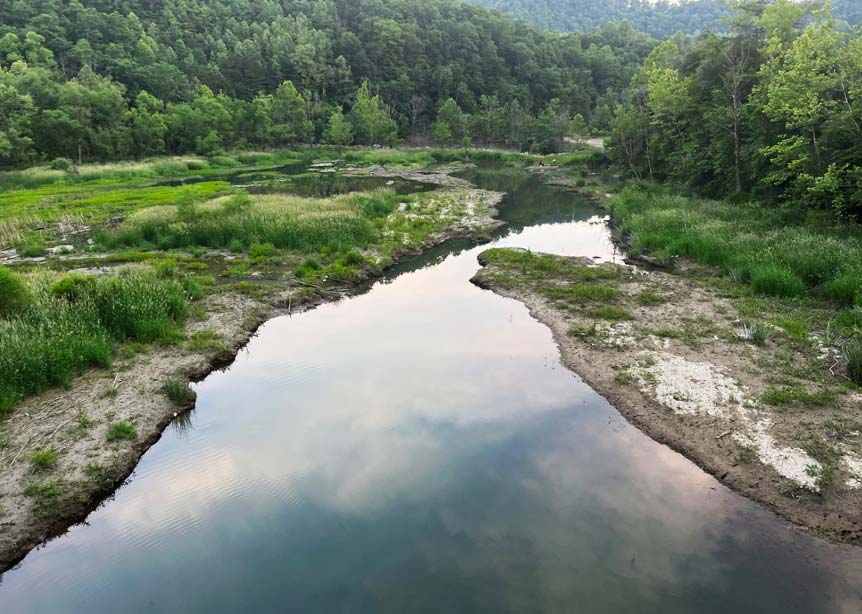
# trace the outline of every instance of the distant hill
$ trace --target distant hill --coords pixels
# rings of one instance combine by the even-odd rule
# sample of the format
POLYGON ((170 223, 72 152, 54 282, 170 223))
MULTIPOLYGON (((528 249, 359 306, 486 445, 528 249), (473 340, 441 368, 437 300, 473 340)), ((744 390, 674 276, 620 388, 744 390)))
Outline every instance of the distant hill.
MULTIPOLYGON (((702 31, 722 29, 721 19, 729 12, 720 0, 690 0, 678 2, 639 0, 466 0, 472 3, 520 18, 543 29, 566 31, 586 31, 604 26, 607 22, 630 21, 635 28, 658 38, 667 37, 681 31, 688 34, 695 34, 702 31)), ((856 24, 862 23, 862 0, 833 0, 833 12, 837 18, 856 24)))

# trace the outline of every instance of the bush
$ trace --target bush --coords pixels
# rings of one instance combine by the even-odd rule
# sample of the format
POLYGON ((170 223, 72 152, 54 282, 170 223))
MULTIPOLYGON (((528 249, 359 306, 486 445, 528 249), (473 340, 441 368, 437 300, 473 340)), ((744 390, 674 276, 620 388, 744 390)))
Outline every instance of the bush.
POLYGON ((128 422, 124 421, 120 421, 111 425, 106 435, 107 441, 126 440, 133 440, 137 438, 137 432, 135 426, 128 422))
POLYGON ((90 275, 70 274, 60 279, 52 285, 50 292, 53 296, 72 302, 78 302, 84 300, 93 296, 97 283, 96 277, 90 275))
POLYGON ((759 266, 751 271, 751 287, 757 293, 766 295, 791 298, 801 296, 805 291, 805 285, 801 279, 791 272, 776 265, 769 264, 759 266))
POLYGON ((339 259, 340 264, 347 266, 352 266, 361 265, 365 263, 365 259, 360 252, 354 249, 349 251, 345 254, 339 259))
POLYGON ((22 257, 34 258, 43 256, 47 254, 47 248, 42 244, 38 243, 22 244, 16 248, 17 254, 22 257))
POLYGON ((207 169, 209 166, 206 161, 193 159, 186 162, 187 169, 191 171, 199 171, 207 169))
POLYGON ((27 286, 21 278, 11 272, 8 268, 0 267, 0 316, 6 315, 15 312, 31 302, 33 297, 31 292, 27 286))
POLYGON ((153 273, 143 271, 129 273, 100 281, 94 298, 102 324, 116 340, 133 340, 146 342, 172 339, 176 333, 176 325, 185 321, 188 314, 188 300, 181 284, 170 280, 161 280, 153 273))
POLYGON ((191 405, 195 398, 195 394, 186 383, 178 379, 169 379, 164 385, 162 389, 163 393, 174 403, 179 406, 184 407, 191 405))
POLYGON ((160 279, 151 271, 130 271, 117 276, 102 278, 74 275, 65 276, 51 286, 40 290, 37 300, 32 300, 30 289, 4 269, 0 269, 0 301, 12 310, 1 313, 0 324, 0 414, 10 411, 17 402, 27 395, 37 393, 52 385, 68 385, 74 375, 84 368, 95 366, 108 367, 117 341, 133 340, 138 341, 173 340, 178 336, 177 325, 184 320, 188 311, 187 290, 180 282, 160 279))
POLYGON ((272 257, 276 252, 275 246, 270 243, 260 243, 254 242, 249 247, 249 254, 251 258, 265 258, 272 257))
POLYGON ((71 169, 73 165, 71 161, 65 158, 56 158, 49 163, 49 168, 53 170, 63 171, 67 171, 71 169))
POLYGON ((850 342, 846 349, 846 355, 848 374, 851 380, 857 385, 862 386, 862 340, 857 339, 850 342))
POLYGON ((29 455, 28 459, 34 471, 47 471, 54 468, 57 462, 57 452, 52 448, 37 450, 29 455))
POLYGON ((852 272, 843 274, 822 286, 821 291, 825 297, 844 305, 862 304, 862 272, 852 272))

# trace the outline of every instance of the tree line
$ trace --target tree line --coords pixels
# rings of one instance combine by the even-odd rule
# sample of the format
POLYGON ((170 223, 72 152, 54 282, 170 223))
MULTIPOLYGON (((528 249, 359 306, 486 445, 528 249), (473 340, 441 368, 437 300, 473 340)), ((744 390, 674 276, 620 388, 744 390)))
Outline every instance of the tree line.
MULTIPOLYGON (((660 39, 670 37, 679 32, 692 35, 708 31, 726 31, 725 21, 731 12, 726 0, 686 0, 673 2, 665 0, 542 0, 467 0, 473 3, 511 15, 544 29, 579 32, 599 28, 610 22, 618 23, 629 22, 638 30, 660 39)), ((862 7, 858 0, 832 0, 833 15, 852 24, 862 23, 862 7)))
POLYGON ((693 34, 703 31, 719 29, 727 10, 720 0, 701 0, 685 2, 678 2, 639 0, 604 0, 600 2, 593 0, 468 0, 474 3, 517 17, 542 28, 578 32, 602 27, 609 22, 629 22, 637 29, 658 38, 668 37, 678 32, 693 34))
POLYGON ((835 20, 829 5, 800 4, 789 0, 733 0, 728 34, 710 33, 694 38, 678 35, 657 45, 633 79, 615 109, 608 146, 609 154, 640 180, 666 180, 686 184, 708 195, 750 197, 812 209, 831 210, 842 216, 862 218, 862 29, 835 20))
POLYGON ((578 116, 609 128, 614 102, 657 42, 626 24, 583 34, 561 35, 541 32, 514 19, 451 0, 130 0, 0 0, 0 166, 19 166, 54 157, 95 160, 185 152, 209 153, 228 148, 319 142, 370 144, 438 137, 438 141, 461 145, 469 134, 471 142, 546 150, 559 138, 554 129, 578 116), (453 116, 454 105, 463 113, 461 119, 453 116))

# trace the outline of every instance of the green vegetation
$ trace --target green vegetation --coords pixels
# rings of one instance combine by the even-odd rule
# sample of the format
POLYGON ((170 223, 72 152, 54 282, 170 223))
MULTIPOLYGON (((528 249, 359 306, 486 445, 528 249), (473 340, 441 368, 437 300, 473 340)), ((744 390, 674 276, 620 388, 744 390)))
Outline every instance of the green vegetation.
POLYGON ((817 224, 805 224, 793 210, 763 207, 754 203, 734 203, 674 195, 661 189, 647 190, 631 188, 611 200, 614 215, 633 251, 647 251, 663 259, 681 256, 716 267, 738 281, 750 284, 754 291, 765 295, 792 298, 807 294, 828 299, 839 305, 862 303, 862 229, 856 224, 821 221, 817 224))
POLYGON ((278 147, 300 143, 389 145, 399 139, 417 140, 440 132, 441 143, 460 147, 471 142, 542 151, 552 149, 568 129, 584 130, 601 96, 600 115, 607 126, 613 102, 656 41, 629 28, 613 28, 584 35, 543 33, 511 18, 451 0, 392 0, 382 3, 341 0, 269 2, 254 10, 239 0, 129 0, 119 5, 92 0, 75 3, 0 0, 0 85, 5 113, 0 118, 0 167, 21 167, 41 160, 49 164, 39 172, 57 177, 75 173, 84 160, 112 160, 192 153, 210 157, 210 161, 187 160, 186 169, 200 171, 232 149, 278 147), (447 101, 455 101, 464 114, 442 115, 446 130, 431 130, 447 101))
POLYGON ((108 430, 106 437, 108 442, 120 440, 133 440, 137 438, 137 431, 134 425, 125 421, 120 421, 111 425, 108 430))
POLYGON ((56 514, 61 508, 61 504, 65 493, 60 483, 55 480, 46 480, 48 481, 32 483, 26 486, 24 490, 24 494, 33 499, 33 513, 38 517, 48 517, 56 514))
POLYGON ((186 383, 180 379, 172 378, 165 382, 162 388, 163 393, 177 406, 185 407, 189 405, 194 401, 195 395, 186 383))
POLYGON ((848 373, 852 381, 858 386, 862 386, 862 339, 857 339, 849 343, 846 349, 846 357, 848 373))
POLYGON ((337 252, 359 245, 367 245, 376 237, 374 220, 382 218, 395 209, 402 198, 389 191, 382 190, 366 195, 347 195, 326 199, 310 199, 283 194, 262 195, 251 198, 242 193, 194 207, 179 206, 148 209, 130 218, 118 230, 97 232, 97 241, 110 248, 134 247, 140 249, 164 249, 196 247, 225 248, 248 245, 253 258, 273 254, 275 248, 312 252, 327 248, 337 252))
MULTIPOLYGON (((859 28, 849 28, 834 19, 828 3, 776 0, 772 2, 734 2, 729 35, 708 34, 694 39, 677 37, 664 41, 651 52, 616 109, 607 150, 612 159, 626 166, 639 181, 665 180, 685 185, 709 196, 733 194, 736 201, 751 199, 771 204, 782 203, 796 218, 805 218, 805 211, 827 211, 839 218, 862 219, 862 148, 862 38, 859 28)), ((764 290, 786 297, 801 289, 799 282, 782 271, 767 269, 761 275, 764 290)), ((862 16, 849 0, 834 6, 862 16)))
POLYGON ((637 297, 638 303, 643 306, 657 306, 665 303, 666 299, 654 291, 648 289, 640 292, 637 297))
POLYGON ((8 269, 4 267, 0 267, 0 317, 9 315, 26 307, 32 300, 32 293, 24 281, 19 277, 15 275, 8 269))
POLYGON ((28 456, 28 460, 34 471, 43 472, 53 469, 57 463, 57 452, 52 448, 47 448, 34 451, 28 456))
MULTIPOLYGON (((600 3, 593 0, 470 0, 470 2, 510 14, 545 29, 584 32, 603 27, 605 31, 614 28, 624 31, 633 27, 658 38, 667 38, 681 32, 693 35, 710 30, 721 31, 726 27, 725 21, 729 15, 728 6, 732 4, 718 0, 690 0, 686 2, 671 2, 667 0, 604 0, 600 3)), ((862 17, 854 0, 833 0, 832 5, 836 16, 857 24, 862 17)))
MULTIPOLYGON (((479 274, 479 279, 489 275, 496 284, 506 287, 515 287, 526 284, 534 291, 549 299, 559 306, 571 310, 582 311, 588 318, 618 322, 633 320, 634 316, 629 310, 617 304, 626 297, 619 286, 633 279, 619 266, 606 264, 596 265, 579 260, 546 254, 534 254, 527 251, 508 249, 490 249, 481 254, 480 259, 484 266, 494 265, 489 273, 487 269, 479 274)), ((596 322, 573 327, 567 334, 579 337, 595 337, 598 333, 596 322)))
POLYGON ((633 314, 624 308, 613 306, 601 306, 589 310, 587 313, 592 317, 606 320, 617 321, 633 320, 634 318, 633 314))
POLYGON ((812 392, 801 386, 789 386, 781 388, 770 387, 763 395, 764 401, 772 405, 779 406, 825 406, 831 403, 836 398, 836 391, 829 389, 824 389, 812 392))
POLYGON ((820 463, 821 467, 813 466, 806 468, 810 476, 817 478, 819 487, 826 487, 834 481, 835 473, 840 460, 840 455, 836 449, 824 442, 816 439, 808 439, 802 442, 802 448, 814 459, 820 463))
POLYGON ((737 457, 738 462, 745 465, 750 464, 757 459, 757 455, 756 450, 748 446, 744 446, 740 448, 737 457))
POLYGON ((774 332, 772 327, 766 323, 761 321, 758 321, 743 325, 743 329, 749 339, 756 345, 761 346, 765 346, 767 341, 773 336, 774 332))
POLYGON ((53 385, 68 385, 72 377, 85 368, 93 366, 107 367, 118 342, 127 341, 173 341, 188 312, 188 298, 180 282, 158 278, 151 270, 128 270, 116 275, 58 277, 47 273, 21 278, 1 268, 0 279, 13 280, 12 286, 19 289, 25 286, 34 299, 12 312, 0 312, 0 414, 7 412, 22 398, 53 385))
MULTIPOLYGON (((37 215, 43 221, 52 222, 79 216, 88 222, 100 222, 120 214, 126 214, 159 204, 167 205, 179 202, 196 202, 228 190, 229 183, 216 181, 173 187, 167 186, 153 187, 121 185, 97 187, 88 184, 78 185, 59 184, 40 188, 0 193, 0 219, 24 218, 37 215)), ((45 249, 30 245, 18 252, 25 256, 44 256, 45 249)))

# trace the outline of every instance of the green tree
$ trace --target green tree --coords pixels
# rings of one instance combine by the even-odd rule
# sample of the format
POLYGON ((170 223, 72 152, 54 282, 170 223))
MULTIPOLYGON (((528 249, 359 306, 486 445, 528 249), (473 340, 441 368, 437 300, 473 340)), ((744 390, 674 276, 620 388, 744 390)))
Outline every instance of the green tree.
POLYGON ((445 146, 458 145, 462 145, 471 138, 470 137, 466 117, 459 105, 454 99, 448 98, 440 107, 438 111, 436 120, 432 126, 434 137, 437 144, 445 146))
POLYGON ((276 141, 282 143, 304 143, 311 142, 313 135, 313 124, 308 118, 306 108, 306 102, 291 81, 285 81, 278 88, 272 98, 272 121, 271 132, 276 141))
POLYGON ((340 107, 331 114, 324 136, 324 141, 329 144, 344 146, 352 145, 353 139, 353 129, 350 123, 343 113, 340 107))
POLYGON ((358 90, 354 104, 348 116, 354 131, 355 142, 365 145, 391 145, 397 140, 397 126, 378 95, 371 96, 369 84, 365 80, 358 90))

